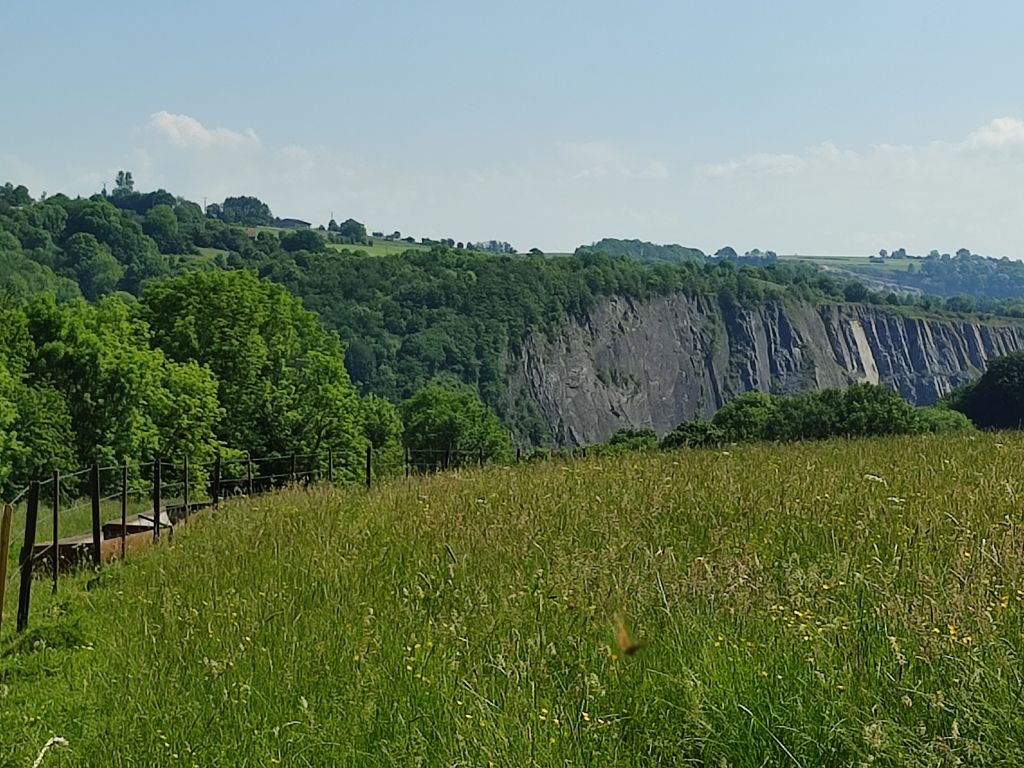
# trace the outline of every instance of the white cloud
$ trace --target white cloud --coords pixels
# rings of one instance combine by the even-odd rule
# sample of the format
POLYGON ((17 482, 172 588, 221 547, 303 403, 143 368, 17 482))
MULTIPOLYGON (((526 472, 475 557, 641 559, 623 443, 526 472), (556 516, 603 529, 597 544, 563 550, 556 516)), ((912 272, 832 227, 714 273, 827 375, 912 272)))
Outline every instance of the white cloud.
POLYGON ((667 178, 669 174, 666 165, 662 162, 654 160, 640 160, 618 149, 613 143, 605 141, 577 143, 561 143, 558 148, 574 167, 574 177, 603 179, 612 177, 667 178))
POLYGON ((994 120, 958 141, 908 145, 880 144, 858 152, 823 143, 799 153, 754 153, 739 159, 696 167, 694 179, 710 221, 716 221, 724 237, 751 244, 764 243, 778 252, 870 253, 882 248, 904 247, 919 253, 935 248, 948 252, 962 246, 993 255, 1024 256, 1024 190, 1020 183, 1024 166, 1024 120, 1008 117, 994 120))
POLYGON ((980 128, 968 136, 962 144, 965 149, 981 149, 1004 150, 1024 147, 1024 120, 1008 117, 995 119, 989 124, 980 128))
POLYGON ((149 126, 166 139, 172 146, 187 148, 236 150, 240 149, 259 148, 261 144, 260 139, 251 128, 241 132, 234 131, 224 128, 207 129, 196 119, 187 115, 176 115, 163 110, 151 115, 149 126))

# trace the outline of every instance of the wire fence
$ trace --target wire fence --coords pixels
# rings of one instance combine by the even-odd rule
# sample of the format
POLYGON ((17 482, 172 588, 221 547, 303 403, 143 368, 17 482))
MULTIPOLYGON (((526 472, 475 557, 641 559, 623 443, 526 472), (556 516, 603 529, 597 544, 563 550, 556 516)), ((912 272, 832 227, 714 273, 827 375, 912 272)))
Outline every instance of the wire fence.
POLYGON ((86 564, 99 568, 104 559, 126 556, 130 537, 159 539, 163 527, 176 525, 195 512, 232 497, 265 494, 290 485, 363 482, 369 488, 377 478, 391 475, 428 473, 484 464, 496 458, 482 450, 435 449, 408 449, 376 457, 369 447, 361 458, 348 451, 321 450, 316 452, 260 456, 234 451, 201 461, 162 458, 104 466, 95 465, 65 473, 57 471, 17 492, 10 503, 24 519, 24 525, 10 540, 10 558, 18 544, 22 545, 17 567, 11 567, 4 584, 8 586, 20 577, 24 587, 19 591, 18 632, 27 627, 29 583, 38 571, 49 572, 56 592, 60 572, 86 564))

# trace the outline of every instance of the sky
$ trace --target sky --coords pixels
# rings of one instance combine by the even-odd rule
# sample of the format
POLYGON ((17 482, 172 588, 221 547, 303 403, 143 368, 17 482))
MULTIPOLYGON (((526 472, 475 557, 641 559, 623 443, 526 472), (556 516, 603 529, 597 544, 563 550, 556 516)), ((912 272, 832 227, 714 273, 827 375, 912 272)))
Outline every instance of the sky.
POLYGON ((321 223, 355 217, 371 231, 460 240, 505 240, 517 248, 561 252, 607 237, 678 243, 712 252, 723 246, 807 254, 869 254, 882 248, 1024 257, 1024 4, 1018 2, 721 0, 628 3, 597 0, 266 2, 72 2, 0 0, 0 181, 27 185, 32 194, 91 195, 129 169, 140 191, 161 188, 201 203, 255 194, 278 215, 321 223))

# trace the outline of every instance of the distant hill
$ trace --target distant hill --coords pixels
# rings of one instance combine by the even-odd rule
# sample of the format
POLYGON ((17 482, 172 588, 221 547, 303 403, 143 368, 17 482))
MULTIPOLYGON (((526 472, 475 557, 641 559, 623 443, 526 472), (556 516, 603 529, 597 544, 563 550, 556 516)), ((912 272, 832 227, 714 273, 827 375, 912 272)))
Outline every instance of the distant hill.
POLYGON ((623 240, 612 238, 606 238, 587 246, 581 246, 574 251, 577 257, 587 253, 595 253, 602 252, 609 256, 629 256, 642 264, 651 265, 662 263, 677 263, 687 261, 705 262, 708 258, 700 249, 685 247, 677 244, 659 245, 638 240, 623 240))

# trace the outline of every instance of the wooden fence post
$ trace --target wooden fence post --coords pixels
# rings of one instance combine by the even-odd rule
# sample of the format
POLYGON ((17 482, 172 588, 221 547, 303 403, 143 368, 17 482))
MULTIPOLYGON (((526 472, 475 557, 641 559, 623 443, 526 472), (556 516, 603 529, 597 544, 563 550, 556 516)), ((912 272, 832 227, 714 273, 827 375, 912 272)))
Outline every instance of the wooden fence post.
POLYGON ((60 498, 60 474, 59 470, 53 470, 53 489, 52 520, 52 554, 51 552, 53 574, 52 575, 52 592, 56 594, 58 587, 59 559, 59 520, 60 498))
POLYGON ((92 502, 92 534, 93 564, 98 567, 101 563, 101 539, 102 535, 101 530, 100 511, 101 489, 99 469, 98 464, 94 463, 91 468, 92 502))
POLYGON ((517 447, 515 457, 516 464, 520 464, 521 454, 521 449, 517 447))
POLYGON ((126 555, 126 537, 128 493, 129 468, 127 459, 124 459, 122 466, 121 506, 121 556, 123 561, 126 555))
POLYGON ((365 471, 365 477, 367 489, 371 488, 372 478, 372 446, 368 444, 366 448, 365 471))
POLYGON ((17 621, 17 632, 22 632, 27 626, 31 591, 33 554, 38 516, 39 494, 39 481, 33 481, 29 486, 28 504, 24 539, 19 561, 21 572, 17 621))
POLYGON ((296 454, 292 453, 290 456, 290 482, 295 484, 296 480, 296 454))
POLYGON ((214 507, 219 506, 221 467, 221 456, 219 450, 218 450, 214 465, 214 474, 211 491, 212 491, 212 502, 214 507))
POLYGON ((0 629, 1 631, 6 589, 9 548, 10 543, 13 512, 12 508, 4 504, 0 510, 0 629))
POLYGON ((247 484, 247 495, 251 497, 253 494, 253 477, 252 466, 251 453, 247 451, 246 458, 247 484))
POLYGON ((187 455, 183 457, 183 497, 184 515, 186 519, 189 515, 189 504, 190 500, 189 481, 189 461, 187 455))
POLYGON ((162 460, 158 455, 154 461, 153 488, 152 492, 153 506, 153 524, 154 540, 160 537, 160 511, 162 490, 161 487, 161 468, 162 460))
POLYGON ((483 450, 481 446, 479 449, 478 461, 479 467, 483 468, 484 464, 484 461, 483 450))
POLYGON ((333 451, 330 447, 328 450, 328 482, 333 485, 334 479, 334 470, 333 451))
POLYGON ((410 473, 410 454, 409 449, 407 446, 405 449, 405 476, 407 480, 410 473))

